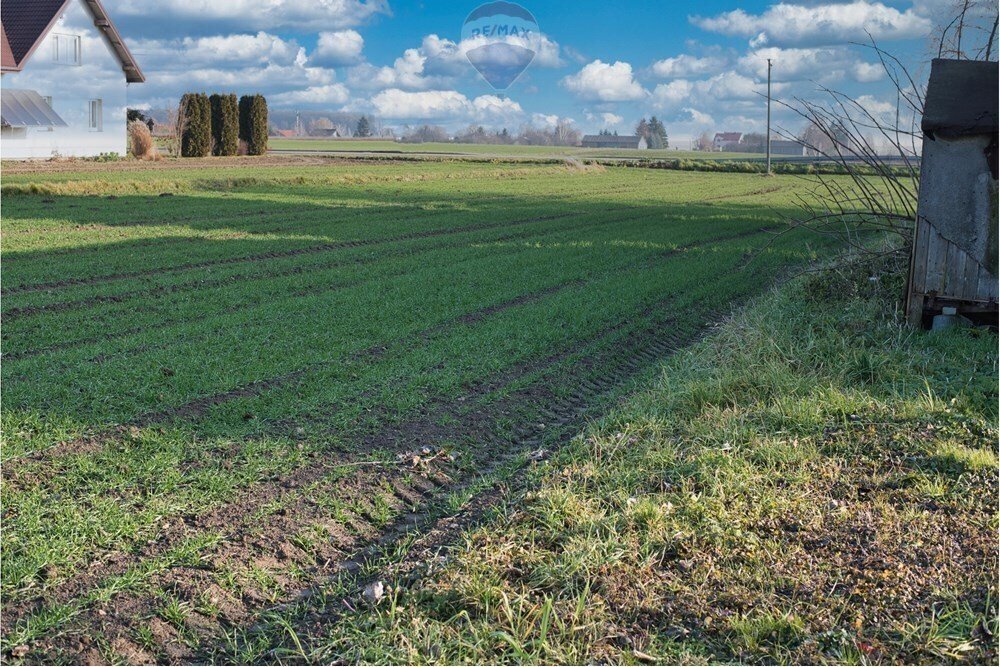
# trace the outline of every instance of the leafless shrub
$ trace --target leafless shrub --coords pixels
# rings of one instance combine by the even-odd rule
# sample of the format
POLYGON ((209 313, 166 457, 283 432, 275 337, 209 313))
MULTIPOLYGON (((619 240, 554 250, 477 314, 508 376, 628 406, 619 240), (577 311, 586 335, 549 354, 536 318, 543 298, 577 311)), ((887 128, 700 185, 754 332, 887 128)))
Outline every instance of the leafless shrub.
POLYGON ((132 156, 139 159, 150 160, 156 160, 159 156, 155 147, 151 133, 147 124, 138 120, 134 120, 129 122, 127 127, 129 151, 132 156))
MULTIPOLYGON (((780 103, 806 122, 806 130, 797 136, 780 129, 779 134, 802 143, 809 154, 839 165, 848 178, 835 178, 820 172, 810 176, 816 186, 809 194, 799 197, 800 214, 790 221, 789 229, 806 228, 818 234, 831 235, 842 241, 852 256, 889 255, 904 257, 909 253, 916 217, 919 186, 919 163, 922 146, 920 122, 923 113, 925 88, 899 59, 883 49, 870 37, 866 46, 877 56, 895 91, 895 100, 890 109, 876 108, 869 100, 857 99, 837 90, 821 87, 826 99, 817 102, 800 98, 780 103), (871 245, 871 240, 880 233, 886 242, 875 250, 871 245)), ((955 17, 940 30, 936 57, 993 59, 996 46, 997 18, 996 4, 989 5, 973 0, 960 0, 955 10, 955 17)))
POLYGON ((170 135, 163 137, 164 147, 169 154, 175 157, 180 156, 183 135, 186 128, 186 100, 182 99, 178 106, 173 108, 168 108, 166 127, 170 129, 170 135))
POLYGON ((997 3, 993 0, 958 0, 953 3, 951 20, 939 27, 933 35, 936 46, 936 57, 941 58, 980 60, 992 60, 996 43, 998 23, 997 16, 997 3))

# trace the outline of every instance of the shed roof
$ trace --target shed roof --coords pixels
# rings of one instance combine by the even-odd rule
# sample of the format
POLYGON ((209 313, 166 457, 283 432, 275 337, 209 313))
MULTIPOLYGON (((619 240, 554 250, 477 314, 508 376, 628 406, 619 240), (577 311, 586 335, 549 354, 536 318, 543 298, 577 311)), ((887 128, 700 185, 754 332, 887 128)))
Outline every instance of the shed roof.
MULTIPOLYGON (((51 29, 71 0, 4 0, 1 22, 3 30, 2 71, 20 71, 28 59, 51 29)), ((144 82, 144 76, 109 17, 100 0, 83 0, 94 17, 94 25, 104 34, 121 63, 127 82, 144 82)))
POLYGON ((996 133, 998 129, 998 95, 1000 91, 998 84, 998 62, 943 59, 933 59, 921 126, 924 133, 951 137, 996 133))

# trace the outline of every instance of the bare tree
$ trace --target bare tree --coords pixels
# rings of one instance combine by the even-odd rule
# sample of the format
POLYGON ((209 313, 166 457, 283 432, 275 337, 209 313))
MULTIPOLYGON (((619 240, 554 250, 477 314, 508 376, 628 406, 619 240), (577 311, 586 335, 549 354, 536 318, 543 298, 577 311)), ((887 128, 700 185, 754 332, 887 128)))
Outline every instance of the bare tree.
POLYGON ((181 101, 176 107, 168 107, 167 112, 167 120, 166 127, 170 128, 171 134, 165 138, 165 147, 171 156, 177 157, 180 156, 183 135, 187 125, 187 111, 186 107, 187 99, 183 97, 181 101))
POLYGON ((822 148, 824 152, 829 152, 833 150, 833 142, 829 140, 826 133, 814 123, 810 121, 799 135, 798 140, 807 146, 814 146, 822 148))
POLYGON ((713 138, 710 132, 704 131, 695 141, 695 149, 701 151, 712 151, 714 148, 713 138))

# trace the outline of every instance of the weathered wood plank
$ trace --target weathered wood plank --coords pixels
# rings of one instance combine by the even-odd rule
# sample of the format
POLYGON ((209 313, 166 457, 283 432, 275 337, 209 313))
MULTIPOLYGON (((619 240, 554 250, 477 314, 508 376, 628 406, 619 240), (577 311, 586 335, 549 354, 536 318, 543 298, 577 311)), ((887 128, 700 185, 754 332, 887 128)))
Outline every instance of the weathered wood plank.
POLYGON ((947 259, 947 243, 935 230, 930 230, 926 275, 925 292, 935 292, 939 294, 943 293, 945 271, 947 259))
POLYGON ((945 282, 942 294, 950 297, 961 298, 964 288, 962 282, 964 275, 964 267, 967 254, 955 244, 949 241, 945 241, 947 249, 946 255, 945 282))
POLYGON ((996 277, 990 275, 983 266, 979 266, 978 281, 977 298, 984 300, 996 300, 998 297, 998 282, 996 277))
POLYGON ((976 299, 978 292, 978 275, 980 268, 980 264, 970 257, 966 256, 966 260, 963 281, 963 291, 962 298, 969 299, 976 299))
POLYGON ((928 222, 923 219, 918 219, 915 228, 915 232, 913 252, 913 264, 911 288, 911 293, 924 293, 926 282, 927 256, 928 245, 930 236, 933 232, 928 222))

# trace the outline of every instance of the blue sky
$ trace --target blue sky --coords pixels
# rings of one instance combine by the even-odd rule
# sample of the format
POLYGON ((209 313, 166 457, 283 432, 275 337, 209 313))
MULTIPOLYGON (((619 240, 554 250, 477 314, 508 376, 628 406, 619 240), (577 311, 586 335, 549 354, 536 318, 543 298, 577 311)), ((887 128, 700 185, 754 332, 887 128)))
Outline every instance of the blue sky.
MULTIPOLYGON (((867 40, 866 31, 922 75, 935 30, 954 3, 950 0, 746 2, 725 1, 612 3, 580 0, 572 4, 531 0, 520 1, 537 19, 538 31, 530 45, 537 55, 529 68, 510 88, 498 94, 477 74, 468 61, 460 33, 467 14, 482 3, 457 1, 345 0, 105 0, 106 5, 147 75, 147 82, 130 90, 130 102, 155 108, 168 105, 186 90, 263 92, 273 107, 371 113, 396 127, 427 122, 455 129, 471 123, 515 129, 526 122, 544 126, 566 118, 585 133, 607 128, 627 133, 641 116, 659 115, 678 142, 707 130, 760 130, 764 119, 762 93, 766 58, 774 58, 775 96, 816 98, 822 85, 845 91, 879 112, 894 105, 892 89, 873 53, 850 42, 867 40)), ((795 126, 792 115, 777 111, 776 122, 795 126)))

